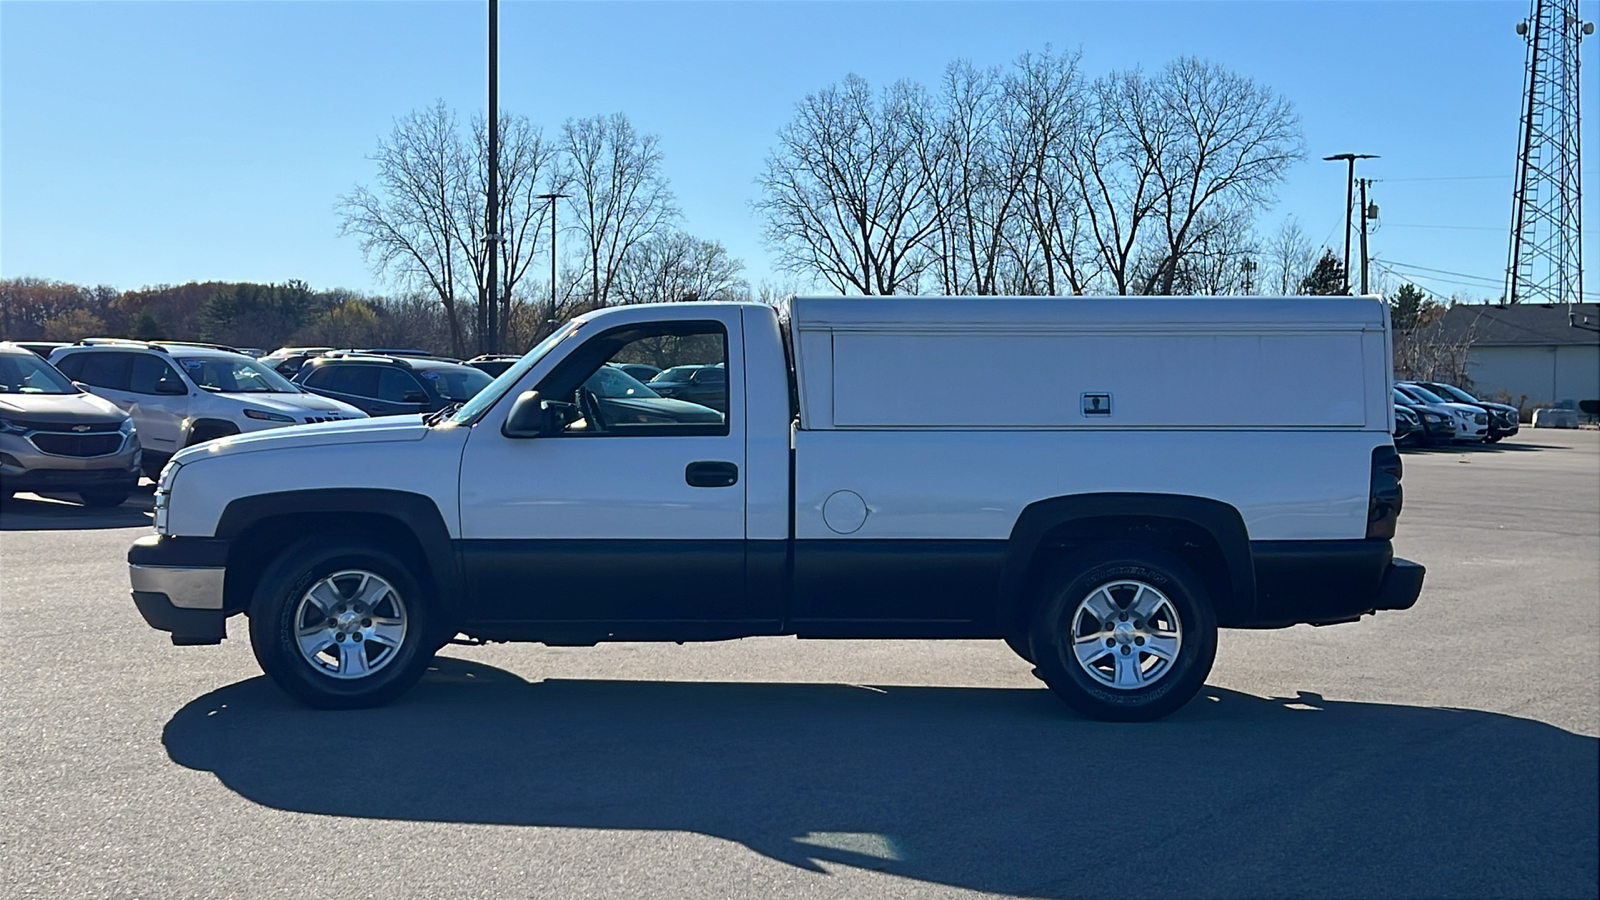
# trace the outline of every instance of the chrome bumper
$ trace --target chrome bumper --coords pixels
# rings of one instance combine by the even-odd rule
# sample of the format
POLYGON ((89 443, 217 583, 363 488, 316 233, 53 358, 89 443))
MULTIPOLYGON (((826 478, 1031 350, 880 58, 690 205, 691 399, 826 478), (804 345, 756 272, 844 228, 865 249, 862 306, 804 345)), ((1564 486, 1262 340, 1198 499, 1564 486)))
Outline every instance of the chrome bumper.
POLYGON ((223 606, 225 569, 220 567, 173 567, 130 564, 129 568, 132 590, 137 593, 164 594, 175 608, 187 609, 221 610, 223 606))

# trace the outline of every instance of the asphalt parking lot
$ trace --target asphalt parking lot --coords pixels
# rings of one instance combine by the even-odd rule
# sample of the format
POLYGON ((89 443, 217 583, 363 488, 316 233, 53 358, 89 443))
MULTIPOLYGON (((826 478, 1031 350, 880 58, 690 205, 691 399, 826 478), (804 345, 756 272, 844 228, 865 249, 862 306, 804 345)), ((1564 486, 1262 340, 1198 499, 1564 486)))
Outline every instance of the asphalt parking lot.
POLYGON ((1224 633, 1210 684, 1185 710, 1155 724, 1111 725, 1074 718, 1000 642, 806 642, 774 638, 696 645, 450 647, 418 688, 391 707, 340 714, 295 708, 260 677, 238 619, 222 647, 177 648, 142 623, 128 598, 123 551, 148 528, 148 493, 109 513, 23 495, 0 510, 0 897, 940 897, 976 893, 1046 897, 1590 897, 1600 893, 1600 432, 1527 431, 1497 446, 1408 453, 1398 553, 1429 566, 1418 606, 1333 628, 1224 633))

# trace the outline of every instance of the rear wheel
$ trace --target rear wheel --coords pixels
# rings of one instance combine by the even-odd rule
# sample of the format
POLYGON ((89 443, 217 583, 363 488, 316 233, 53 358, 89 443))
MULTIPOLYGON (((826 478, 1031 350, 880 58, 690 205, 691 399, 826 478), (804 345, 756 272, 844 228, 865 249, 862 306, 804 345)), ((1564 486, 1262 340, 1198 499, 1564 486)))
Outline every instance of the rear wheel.
POLYGON ((365 543, 329 542, 326 535, 301 541, 284 552, 264 573, 249 611, 252 648, 262 668, 281 689, 300 702, 317 708, 358 708, 385 704, 410 688, 421 675, 437 647, 430 635, 430 610, 420 582, 402 562, 385 549, 365 543))
POLYGON ((1030 644, 1039 675, 1060 698, 1085 716, 1110 721, 1145 721, 1163 717, 1187 703, 1202 686, 1215 658, 1216 638, 1215 615, 1202 581, 1178 558, 1159 548, 1137 545, 1093 548, 1062 562, 1047 579, 1032 620, 1030 644))

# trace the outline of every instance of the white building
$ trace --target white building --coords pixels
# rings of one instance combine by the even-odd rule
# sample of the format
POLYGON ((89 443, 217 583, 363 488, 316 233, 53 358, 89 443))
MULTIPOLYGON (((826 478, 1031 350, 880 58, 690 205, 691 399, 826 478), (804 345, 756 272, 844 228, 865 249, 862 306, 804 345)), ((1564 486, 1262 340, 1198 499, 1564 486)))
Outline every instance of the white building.
POLYGON ((1451 339, 1470 341, 1466 368, 1471 390, 1482 398, 1503 394, 1509 402, 1526 408, 1561 405, 1600 398, 1600 304, 1584 304, 1566 305, 1487 305, 1458 304, 1448 308, 1440 325, 1451 339))

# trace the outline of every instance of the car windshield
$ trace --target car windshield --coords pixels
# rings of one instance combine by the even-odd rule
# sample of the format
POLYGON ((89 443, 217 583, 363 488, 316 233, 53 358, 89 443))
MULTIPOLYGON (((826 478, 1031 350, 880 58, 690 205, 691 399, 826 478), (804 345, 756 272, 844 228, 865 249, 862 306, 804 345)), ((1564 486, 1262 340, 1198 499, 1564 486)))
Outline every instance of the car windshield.
POLYGON ((10 353, 0 354, 0 393, 47 394, 75 394, 79 392, 65 376, 32 353, 10 353))
POLYGON ((1416 402, 1413 398, 1409 397, 1398 388, 1393 389, 1393 396, 1394 402, 1404 406, 1408 406, 1416 402))
POLYGON ((584 388, 599 397, 608 399, 631 398, 661 398, 659 394, 620 369, 612 366, 601 366, 597 372, 584 382, 584 388))
POLYGON ((416 370, 415 374, 427 381, 444 400, 452 402, 464 402, 470 400, 493 382, 493 377, 478 369, 465 366, 447 368, 425 368, 416 370))
POLYGON ((1449 402, 1424 388, 1414 384, 1409 384, 1404 386, 1404 390, 1417 397, 1423 402, 1430 403, 1444 403, 1449 402))
POLYGON ((194 383, 205 390, 222 393, 299 393, 298 389, 271 368, 247 357, 181 357, 176 360, 194 383))
POLYGON ((456 424, 470 425, 485 413, 501 397, 521 380, 523 376, 556 346, 579 329, 580 323, 574 319, 547 337, 525 355, 509 369, 493 380, 455 413, 448 421, 456 424))
POLYGON ((1430 388, 1437 393, 1461 402, 1472 403, 1478 403, 1477 399, 1464 391, 1451 385, 1439 383, 1430 385, 1430 388))

